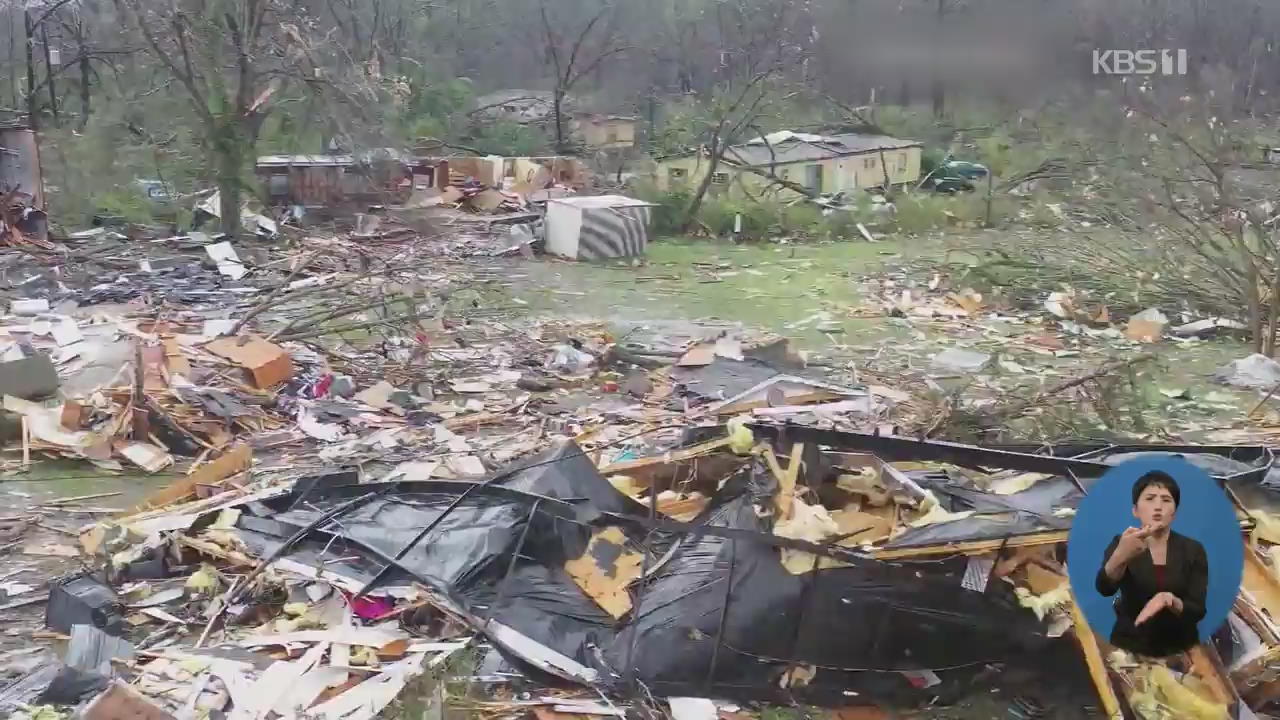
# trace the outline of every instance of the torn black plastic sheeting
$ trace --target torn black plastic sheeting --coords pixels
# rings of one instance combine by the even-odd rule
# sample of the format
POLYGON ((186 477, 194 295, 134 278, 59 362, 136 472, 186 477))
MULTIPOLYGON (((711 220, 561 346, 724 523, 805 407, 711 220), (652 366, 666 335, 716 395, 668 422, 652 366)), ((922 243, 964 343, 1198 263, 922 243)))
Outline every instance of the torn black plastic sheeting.
MULTIPOLYGON (((761 461, 754 462, 730 477, 695 523, 644 517, 653 511, 613 489, 573 443, 567 443, 542 456, 562 460, 526 463, 509 485, 445 481, 407 482, 333 489, 313 496, 306 507, 294 507, 288 495, 261 501, 260 507, 275 512, 269 526, 244 513, 238 523, 246 543, 260 555, 264 539, 252 525, 284 538, 289 527, 308 527, 332 504, 341 506, 352 493, 388 491, 337 524, 320 525, 307 534, 310 545, 340 536, 346 543, 341 554, 363 555, 373 571, 389 565, 424 584, 506 654, 561 677, 614 690, 628 689, 624 678, 633 671, 638 682, 676 694, 766 695, 777 692, 779 676, 793 663, 837 669, 826 674, 799 694, 822 689, 827 678, 838 678, 843 687, 916 702, 923 698, 899 673, 906 670, 978 667, 984 662, 1013 661, 1044 639, 1040 625, 1010 597, 997 604, 987 595, 959 590, 965 559, 879 562, 853 551, 775 536, 772 517, 759 517, 757 507, 770 507, 778 483, 761 461), (594 531, 612 525, 620 526, 633 544, 644 534, 648 552, 664 556, 649 573, 630 613, 620 621, 605 613, 568 574, 563 563, 582 555, 594 531), (821 579, 790 574, 779 562, 778 547, 841 559, 848 566, 818 569, 821 579), (397 561, 393 556, 413 534, 455 505, 432 543, 424 543, 397 561)), ((341 572, 326 565, 325 574, 341 572)))

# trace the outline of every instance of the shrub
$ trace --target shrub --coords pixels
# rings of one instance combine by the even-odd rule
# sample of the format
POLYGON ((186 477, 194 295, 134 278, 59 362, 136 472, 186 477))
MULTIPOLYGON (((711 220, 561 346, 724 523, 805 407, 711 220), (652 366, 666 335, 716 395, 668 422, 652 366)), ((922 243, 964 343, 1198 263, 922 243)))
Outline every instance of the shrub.
POLYGON ((920 233, 944 227, 947 223, 948 198, 930 193, 906 193, 895 198, 896 212, 895 219, 898 230, 905 233, 920 233))
POLYGON ((636 193, 643 198, 655 203, 656 206, 652 209, 652 224, 655 234, 661 236, 669 236, 681 233, 683 229, 680 225, 691 200, 691 193, 686 189, 677 189, 669 192, 650 192, 646 198, 644 191, 636 193))
MULTIPOLYGON (((739 207, 727 198, 707 196, 704 200, 698 214, 698 219, 713 236, 728 236, 733 232, 736 215, 741 211, 739 207)), ((746 222, 744 217, 744 231, 745 233, 746 222)))
POLYGON ((153 213, 147 197, 137 185, 125 184, 106 191, 97 193, 92 196, 92 205, 95 211, 110 215, 120 216, 129 222, 140 223, 150 223, 153 219, 153 213))
POLYGON ((803 201, 791 205, 783 206, 780 213, 781 229, 786 235, 801 235, 811 237, 820 237, 825 235, 825 220, 820 207, 809 202, 803 201))
POLYGON ((840 240, 861 239, 861 234, 856 225, 860 221, 861 215, 856 211, 835 211, 823 218, 821 226, 822 234, 833 239, 840 240))

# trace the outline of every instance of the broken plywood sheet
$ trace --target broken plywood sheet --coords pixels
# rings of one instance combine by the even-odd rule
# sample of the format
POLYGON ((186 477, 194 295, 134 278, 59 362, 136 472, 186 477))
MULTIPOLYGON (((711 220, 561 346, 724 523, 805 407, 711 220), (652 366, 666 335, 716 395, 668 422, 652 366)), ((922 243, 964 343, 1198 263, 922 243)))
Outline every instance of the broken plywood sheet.
POLYGON ((709 365, 714 361, 716 356, 715 345, 711 343, 701 343, 690 348, 677 362, 677 366, 684 367, 701 367, 709 365))
POLYGON ((229 240, 218 243, 205 246, 206 253, 215 262, 220 273, 234 280, 242 279, 248 271, 241 261, 229 240))
POLYGON ((170 376, 177 375, 189 377, 191 373, 191 366, 184 353, 177 339, 173 337, 167 337, 163 341, 166 368, 170 376))
POLYGON ((250 335, 248 336, 220 338, 206 345, 205 349, 218 356, 229 360, 247 370, 255 388, 264 389, 276 386, 292 377, 293 367, 289 353, 279 346, 260 337, 250 335))
POLYGON ((174 720, 173 716, 150 701, 132 688, 117 680, 108 688, 92 700, 82 713, 83 720, 174 720))
POLYGON ((888 513, 877 514, 854 508, 849 508, 833 511, 829 514, 839 530, 837 534, 845 537, 840 541, 840 545, 851 546, 876 543, 889 538, 895 526, 892 506, 885 506, 877 510, 888 510, 888 513))
POLYGON ((1155 343, 1160 342, 1165 328, 1168 323, 1168 318, 1155 308, 1151 308, 1132 317, 1126 327, 1125 334, 1127 338, 1136 342, 1147 343, 1155 343))
POLYGON ((615 618, 623 617, 632 607, 630 595, 625 588, 640 575, 643 557, 641 553, 627 549, 627 540, 620 527, 612 526, 594 533, 583 555, 566 563, 565 569, 583 591, 593 599, 603 609, 615 618))
POLYGON ((151 475, 174 464, 174 459, 167 451, 154 445, 138 442, 134 442, 118 447, 118 452, 130 461, 151 475))

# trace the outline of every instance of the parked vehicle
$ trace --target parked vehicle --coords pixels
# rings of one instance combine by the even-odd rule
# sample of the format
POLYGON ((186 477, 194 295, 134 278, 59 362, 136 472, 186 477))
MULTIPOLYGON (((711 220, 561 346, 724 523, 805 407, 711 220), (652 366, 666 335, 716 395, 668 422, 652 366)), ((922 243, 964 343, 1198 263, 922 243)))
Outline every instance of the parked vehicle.
POLYGON ((957 160, 949 160, 937 167, 925 180, 922 185, 937 192, 948 194, 963 191, 971 191, 975 189, 974 181, 987 177, 989 170, 986 166, 973 162, 957 160))

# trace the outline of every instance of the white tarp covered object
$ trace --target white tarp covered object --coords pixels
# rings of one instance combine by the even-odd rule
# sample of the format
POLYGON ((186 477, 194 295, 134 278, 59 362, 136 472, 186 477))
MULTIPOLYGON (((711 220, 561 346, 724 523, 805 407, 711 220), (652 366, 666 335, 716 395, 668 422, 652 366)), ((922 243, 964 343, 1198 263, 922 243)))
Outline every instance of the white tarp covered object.
POLYGON ((652 204, 631 198, 614 195, 554 199, 548 200, 546 220, 546 251, 552 254, 583 260, 639 256, 644 254, 647 243, 652 204))

